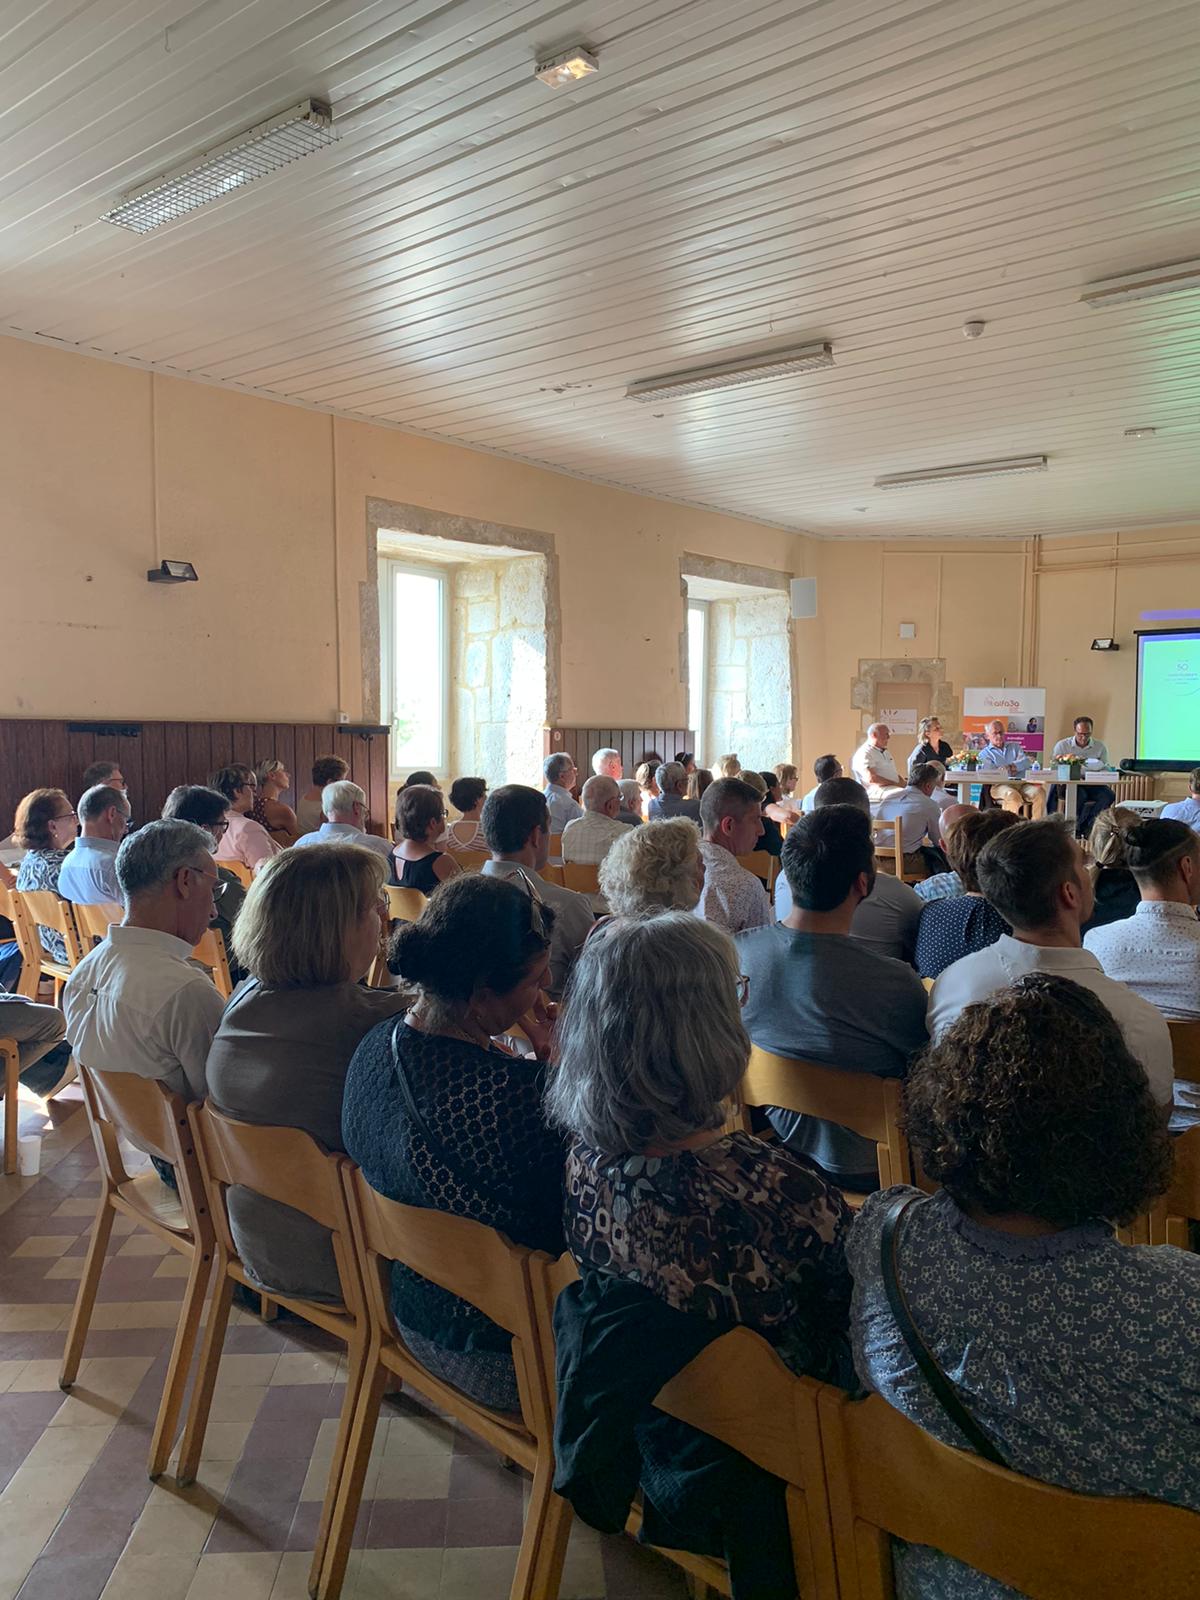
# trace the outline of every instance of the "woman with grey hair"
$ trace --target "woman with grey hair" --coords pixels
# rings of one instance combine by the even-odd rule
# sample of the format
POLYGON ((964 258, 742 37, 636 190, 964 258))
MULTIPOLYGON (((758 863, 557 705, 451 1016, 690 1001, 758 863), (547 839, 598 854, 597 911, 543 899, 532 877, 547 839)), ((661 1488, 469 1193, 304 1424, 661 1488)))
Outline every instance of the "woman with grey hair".
POLYGON ((600 889, 612 913, 623 916, 654 916, 670 910, 693 911, 703 889, 704 870, 699 851, 698 826, 684 818, 651 822, 629 831, 612 845, 599 868, 600 889))
POLYGON ((845 1201, 802 1158, 743 1132, 725 1132, 728 1105, 746 1068, 750 1046, 739 1015, 745 980, 739 978, 735 945, 722 931, 686 912, 667 912, 653 919, 614 919, 596 930, 577 961, 560 1026, 558 1062, 545 1097, 549 1120, 573 1136, 565 1170, 567 1243, 582 1270, 632 1279, 673 1307, 728 1327, 743 1323, 766 1336, 793 1370, 836 1381, 847 1377, 846 1333, 850 1288, 843 1247, 851 1216, 845 1201))

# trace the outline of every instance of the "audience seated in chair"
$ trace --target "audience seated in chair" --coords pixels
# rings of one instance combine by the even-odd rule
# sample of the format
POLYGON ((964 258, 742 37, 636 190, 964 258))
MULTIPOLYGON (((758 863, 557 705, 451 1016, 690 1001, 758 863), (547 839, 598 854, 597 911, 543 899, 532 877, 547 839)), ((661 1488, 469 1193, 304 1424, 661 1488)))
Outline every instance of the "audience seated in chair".
POLYGON ((623 762, 619 751, 610 747, 602 747, 593 754, 592 761, 593 775, 606 776, 620 782, 623 776, 623 762))
POLYGON ((582 815, 582 808, 571 793, 580 776, 573 760, 567 753, 560 752, 547 757, 542 765, 545 782, 544 796, 550 812, 550 832, 560 834, 564 831, 566 824, 582 815))
POLYGON ((686 795, 687 800, 699 802, 705 791, 713 781, 712 772, 706 768, 696 768, 689 774, 686 795))
POLYGON ((1081 946, 1081 929, 1092 909, 1092 887, 1080 846, 1058 819, 1048 818, 1007 829, 990 840, 978 857, 977 874, 984 896, 1013 930, 986 948, 966 956, 944 970, 935 981, 930 997, 929 1020, 930 1034, 936 1042, 968 1005, 988 999, 1029 972, 1047 972, 1069 979, 1095 992, 1119 1024, 1129 1049, 1142 1064, 1154 1094, 1161 1104, 1171 1104, 1173 1083, 1172 1048, 1165 1020, 1152 1005, 1104 974, 1099 960, 1081 946))
MULTIPOLYGON (((1200 899, 1200 836, 1181 821, 1155 819, 1143 821, 1124 832, 1125 857, 1142 896, 1133 916, 1084 934, 1084 949, 1097 958, 1107 976, 1123 984, 1157 1008, 1168 1020, 1200 1022, 1200 921, 1196 917, 1200 899)), ((1107 812, 1097 818, 1092 839, 1099 834, 1107 812)))
POLYGON ((773 770, 773 775, 778 794, 776 803, 786 810, 797 811, 801 809, 801 799, 794 794, 799 777, 798 767, 791 763, 778 763, 773 770))
MULTIPOLYGON (((192 823, 174 820, 152 821, 124 840, 117 855, 117 875, 126 909, 125 919, 76 966, 63 991, 63 1007, 76 1057, 92 1072, 116 1071, 159 1080, 186 1098, 203 1098, 206 1089, 205 1064, 225 1004, 205 970, 190 963, 191 952, 212 920, 218 876, 212 857, 210 835, 192 823)), ((156 1161, 160 1175, 170 1181, 170 1168, 156 1161)))
POLYGON ((322 810, 324 819, 319 827, 295 840, 296 847, 341 841, 368 848, 381 857, 389 871, 393 848, 386 840, 365 831, 369 816, 366 793, 359 785, 344 779, 328 784, 322 794, 322 810))
POLYGON ((281 847, 250 814, 257 795, 257 781, 252 770, 241 764, 233 764, 217 770, 210 779, 209 786, 224 795, 228 809, 227 818, 228 826, 217 847, 217 859, 236 861, 254 871, 280 851, 281 847))
POLYGON ((17 994, 0 990, 0 1037, 14 1040, 18 1047, 19 1081, 29 1092, 44 1100, 52 1099, 76 1079, 71 1045, 65 1040, 66 1024, 62 1011, 53 1006, 40 1004, 17 994))
POLYGON ((119 789, 123 793, 127 793, 127 784, 119 764, 105 760, 99 760, 89 765, 82 773, 79 792, 83 793, 94 786, 103 785, 119 789))
POLYGON ((487 849, 480 824, 483 805, 488 791, 487 780, 476 777, 462 777, 452 782, 449 793, 450 804, 460 813, 460 818, 449 824, 439 843, 452 853, 477 852, 487 849))
POLYGON ((115 868, 117 850, 127 831, 131 813, 128 800, 123 790, 107 785, 98 785, 84 792, 77 806, 80 834, 59 872, 58 892, 63 898, 80 905, 94 905, 120 902, 120 895, 115 868))
POLYGON ((418 890, 428 896, 444 882, 460 873, 461 868, 449 852, 438 850, 436 843, 444 831, 446 820, 445 802, 441 791, 430 785, 416 784, 404 786, 397 794, 395 818, 396 830, 400 841, 392 851, 394 878, 401 887, 418 890))
POLYGON ((795 808, 807 814, 814 809, 817 792, 822 784, 834 779, 842 779, 845 775, 841 762, 835 755, 827 754, 819 757, 814 761, 813 770, 816 783, 803 797, 795 808))
POLYGON ((921 878, 946 869, 946 862, 941 849, 941 809, 932 797, 939 777, 937 768, 930 763, 922 763, 910 769, 907 786, 887 795, 872 808, 879 821, 893 822, 898 826, 905 874, 921 878))
POLYGON ((329 784, 343 780, 349 775, 349 765, 343 759, 334 755, 326 755, 316 758, 311 769, 312 786, 299 798, 296 808, 296 829, 300 836, 319 828, 324 819, 323 808, 323 791, 329 784))
POLYGON ((843 1329, 849 1290, 843 1249, 849 1214, 844 1202, 801 1158, 740 1131, 724 1132, 727 1110, 750 1056, 740 1016, 737 952, 725 933, 685 913, 666 912, 651 920, 615 918, 597 930, 582 954, 559 1027, 555 1064, 547 1092, 548 1116, 573 1139, 565 1167, 568 1246, 583 1271, 631 1279, 676 1308, 728 1328, 742 1323, 764 1334, 792 1369, 835 1380, 844 1373, 843 1329))
POLYGON ((762 831, 755 847, 756 851, 765 853, 778 859, 782 846, 782 832, 777 819, 770 815, 772 786, 774 782, 774 774, 765 774, 746 768, 740 773, 739 780, 754 790, 759 800, 760 822, 762 831))
POLYGON ((872 802, 878 802, 890 791, 903 785, 894 757, 888 749, 891 728, 879 721, 870 725, 866 738, 852 755, 851 770, 854 778, 863 786, 872 802))
MULTIPOLYGON (((773 1053, 886 1077, 902 1076, 912 1055, 926 1043, 926 992, 908 966, 875 953, 850 935, 855 912, 878 882, 869 820, 857 806, 828 806, 798 819, 784 841, 782 864, 791 892, 792 908, 782 923, 737 935, 740 966, 749 983, 743 1019, 753 1044, 773 1053)), ((778 1109, 768 1114, 780 1137, 839 1186, 864 1193, 879 1186, 875 1143, 825 1121, 778 1109)))
MULTIPOLYGON (((408 1015, 379 1024, 356 1049, 347 1074, 342 1124, 346 1148, 370 1186, 391 1199, 469 1217, 497 1228, 517 1243, 558 1255, 562 1245, 562 1144, 541 1117, 541 1072, 536 1061, 514 1057, 492 1042, 519 1021, 541 1058, 549 1051, 549 1025, 538 999, 547 981, 554 912, 515 885, 478 875, 465 875, 439 890, 418 922, 401 925, 394 936, 390 966, 419 996, 408 1015)), ((510 1412, 519 1406, 508 1338, 480 1312, 399 1265, 393 1269, 392 1307, 403 1340, 422 1365, 482 1403, 510 1412)))
POLYGON ((562 836, 562 858, 564 862, 599 865, 613 845, 628 834, 629 829, 617 820, 621 805, 621 796, 616 781, 606 777, 592 777, 584 784, 581 794, 584 815, 567 824, 562 836))
POLYGON ((493 857, 480 868, 485 877, 511 880, 524 892, 554 910, 554 926, 550 941, 548 992, 556 998, 562 994, 577 954, 594 925, 594 914, 588 897, 538 877, 549 856, 550 827, 547 803, 539 791, 520 785, 504 785, 487 797, 482 814, 482 828, 493 857))
POLYGON ((600 888, 613 915, 651 917, 668 910, 693 911, 698 903, 704 882, 704 868, 699 849, 699 831, 688 819, 678 818, 648 824, 636 830, 626 830, 623 838, 612 846, 600 867, 600 888))
POLYGON ((1141 899, 1139 887, 1129 867, 1126 844, 1128 832, 1144 820, 1138 812, 1119 806, 1113 806, 1096 815, 1089 841, 1090 860, 1089 866, 1094 898, 1093 910, 1083 929, 1084 934, 1134 916, 1141 899))
POLYGON ((250 815, 271 834, 284 836, 277 842, 284 843, 295 840, 301 833, 296 814, 291 807, 281 801, 280 796, 291 787, 291 777, 283 762, 277 758, 270 758, 258 763, 255 772, 257 789, 250 815))
POLYGON ((1159 820, 1170 820, 1181 821, 1195 831, 1200 832, 1200 766, 1193 769, 1189 776, 1189 792, 1185 799, 1165 805, 1159 815, 1159 820))
MULTIPOLYGON (((26 794, 18 804, 13 833, 14 844, 26 851, 17 870, 16 887, 18 891, 47 891, 58 893, 59 876, 76 832, 76 817, 70 801, 62 789, 42 788, 26 794)), ((59 931, 39 925, 37 930, 41 944, 54 962, 66 964, 68 957, 65 940, 59 931)))
POLYGON ((991 839, 1020 822, 1015 814, 997 807, 983 812, 969 808, 946 829, 945 846, 960 892, 952 896, 941 896, 924 904, 918 927, 915 956, 916 971, 924 978, 934 978, 965 955, 987 948, 1003 935, 1012 932, 1009 925, 983 896, 977 873, 978 856, 991 839))
MULTIPOLYGON (((927 903, 942 898, 953 898, 963 893, 963 886, 957 872, 952 869, 937 873, 912 886, 920 901, 927 903)), ((942 808, 940 823, 943 849, 947 854, 946 842, 952 829, 963 817, 976 814, 976 808, 951 796, 951 804, 942 808)), ((938 795, 935 788, 934 799, 938 795)))
MULTIPOLYGON (((164 805, 162 818, 191 822, 205 830, 211 838, 211 849, 215 852, 228 827, 228 809, 225 797, 218 791, 205 786, 181 785, 172 790, 164 805)), ((216 861, 220 887, 215 898, 216 912, 209 926, 220 933, 225 946, 233 980, 237 983, 243 975, 232 951, 232 933, 247 892, 239 877, 216 861)))
MULTIPOLYGON (((360 983, 378 955, 387 930, 386 865, 377 852, 341 842, 285 852, 267 865, 249 890, 234 936, 234 954, 248 977, 225 1008, 207 1058, 208 1095, 218 1110, 241 1121, 302 1129, 333 1151, 342 1150, 341 1115, 347 1069, 358 1043, 377 1023, 405 1009, 408 998, 395 990, 367 988, 360 983)), ((230 1222, 243 1264, 264 1288, 333 1302, 341 1298, 337 1270, 327 1233, 320 1225, 243 1187, 229 1193, 230 1222)))
POLYGON ((694 752, 690 751, 677 751, 673 757, 673 761, 683 767, 686 775, 690 777, 697 769, 694 752))
MULTIPOLYGON (((986 1004, 970 1005, 912 1068, 907 1088, 908 1130, 915 1159, 940 1192, 893 1188, 866 1200, 847 1246, 854 1282, 852 1336, 859 1379, 944 1443, 964 1450, 968 1442, 934 1397, 893 1317, 881 1272, 883 1222, 893 1207, 907 1200, 893 1255, 897 1279, 913 1322, 964 1408, 1004 1462, 1018 1472, 1089 1495, 1144 1495, 1200 1510, 1196 1447, 1200 1426, 1194 1334, 1200 1314, 1200 1256, 1176 1249, 1117 1243, 1112 1226, 1130 1223, 1167 1185, 1171 1158, 1163 1122, 1140 1065, 1099 996, 1061 977, 1029 973, 986 1004)), ((1009 1596, 1015 1591, 976 1576, 932 1548, 896 1545, 898 1600, 934 1595, 1009 1596)))
POLYGON ((621 806, 617 814, 617 821, 628 827, 638 827, 643 821, 641 809, 642 803, 642 793, 636 779, 617 779, 617 785, 621 798, 621 806))
POLYGON ((736 777, 717 780, 706 789, 701 804, 701 853, 706 878, 696 913, 729 933, 767 925, 771 920, 771 905, 762 882, 739 864, 736 857, 755 851, 763 833, 759 795, 754 788, 736 777))
POLYGON ((673 762, 660 765, 656 772, 657 795, 648 803, 648 820, 661 820, 681 816, 699 823, 700 810, 698 800, 687 799, 688 775, 681 763, 673 762))

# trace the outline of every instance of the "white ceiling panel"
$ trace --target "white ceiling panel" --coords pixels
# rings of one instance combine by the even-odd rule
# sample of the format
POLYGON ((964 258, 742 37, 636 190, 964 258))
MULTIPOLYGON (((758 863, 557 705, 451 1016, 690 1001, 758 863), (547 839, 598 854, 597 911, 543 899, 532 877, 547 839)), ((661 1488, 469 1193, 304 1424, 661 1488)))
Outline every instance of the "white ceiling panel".
POLYGON ((1135 268, 1200 256, 1200 8, 1191 0, 739 0, 107 0, 44 0, 0 11, 0 330, 437 435, 671 498, 826 536, 1026 536, 1200 518, 1200 291, 1094 313, 1078 302, 1087 283, 1135 268), (98 220, 123 193, 308 96, 331 102, 340 143, 143 238, 98 220), (819 339, 834 343, 834 368, 725 393, 639 405, 624 398, 631 380, 819 339), (1050 470, 1032 477, 877 492, 881 473, 1043 452, 1050 470), (579 41, 599 51, 600 75, 557 93, 532 79, 534 59, 579 41), (966 318, 987 322, 982 339, 962 338, 966 318), (1153 439, 1125 440, 1130 426, 1156 427, 1153 439))

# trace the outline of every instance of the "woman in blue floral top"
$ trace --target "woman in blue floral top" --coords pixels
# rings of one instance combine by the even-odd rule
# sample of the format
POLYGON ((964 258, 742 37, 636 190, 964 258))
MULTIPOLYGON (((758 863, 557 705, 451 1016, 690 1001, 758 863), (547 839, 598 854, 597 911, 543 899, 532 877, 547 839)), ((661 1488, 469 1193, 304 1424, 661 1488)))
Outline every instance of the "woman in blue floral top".
MULTIPOLYGON (((14 842, 27 851, 18 868, 16 886, 19 891, 47 890, 57 894, 60 869, 76 834, 76 817, 70 801, 62 789, 42 788, 27 794, 17 806, 14 830, 14 842)), ((38 927, 41 943, 54 961, 64 965, 68 959, 63 935, 56 930, 38 927)))
MULTIPOLYGON (((1054 1485, 1093 1495, 1145 1496, 1200 1510, 1200 1256, 1167 1246, 1129 1247, 1116 1241, 1112 1227, 1132 1221, 1168 1184, 1171 1142, 1144 1075, 1108 1011, 1094 994, 1062 978, 1034 973, 986 1004, 972 1006, 911 1068, 907 1086, 908 1130, 914 1154, 942 1190, 930 1198, 913 1189, 897 1235, 896 1273, 914 1323, 969 1414, 1010 1467, 1054 1485)), ((891 1313, 880 1270, 883 1215, 902 1190, 893 1188, 867 1198, 847 1246, 855 1284, 850 1333, 860 1378, 935 1437, 960 1449, 969 1445, 930 1391, 891 1313)), ((898 1600, 998 1600, 1015 1592, 929 1547, 895 1544, 898 1600)))

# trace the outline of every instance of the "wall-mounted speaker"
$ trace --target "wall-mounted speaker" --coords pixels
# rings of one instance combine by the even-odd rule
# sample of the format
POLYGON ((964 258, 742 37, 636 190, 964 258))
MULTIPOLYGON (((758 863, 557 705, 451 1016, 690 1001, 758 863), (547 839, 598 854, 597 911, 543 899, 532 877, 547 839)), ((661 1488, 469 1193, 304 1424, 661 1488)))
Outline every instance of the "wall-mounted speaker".
POLYGON ((790 584, 791 614, 792 619, 808 619, 815 618, 817 614, 817 581, 814 577, 793 579, 790 584))

